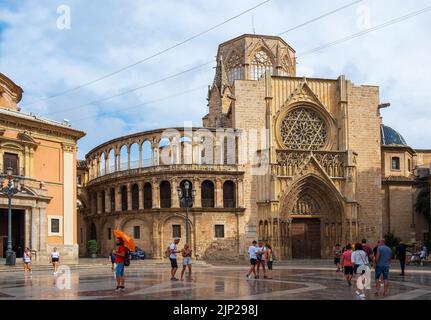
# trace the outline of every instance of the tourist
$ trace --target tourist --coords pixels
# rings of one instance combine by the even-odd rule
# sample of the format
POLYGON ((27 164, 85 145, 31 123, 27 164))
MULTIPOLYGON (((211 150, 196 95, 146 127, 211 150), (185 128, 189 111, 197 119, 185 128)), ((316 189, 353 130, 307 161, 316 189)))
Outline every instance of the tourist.
POLYGON ((361 244, 360 243, 356 243, 355 246, 355 252, 354 250, 351 256, 351 260, 354 266, 354 273, 356 274, 359 267, 363 265, 369 265, 369 262, 368 257, 366 253, 363 249, 361 244))
POLYGON ((191 258, 192 251, 187 243, 184 245, 184 249, 182 250, 183 262, 183 268, 181 274, 181 281, 183 281, 183 276, 187 267, 188 267, 189 273, 189 280, 191 280, 192 271, 191 258))
POLYGON ((368 260, 371 266, 373 259, 373 251, 369 245, 368 246, 367 241, 365 238, 361 240, 363 250, 367 253, 368 259, 368 260))
POLYGON ((115 271, 116 275, 117 286, 115 291, 117 292, 121 291, 124 292, 125 290, 125 268, 124 263, 125 261, 126 249, 124 245, 124 242, 122 238, 117 238, 116 242, 117 248, 115 252, 115 261, 116 267, 115 271))
POLYGON ((268 278, 271 279, 272 279, 272 275, 274 256, 273 251, 271 245, 267 243, 266 246, 267 250, 266 251, 265 258, 268 269, 268 278))
POLYGON ((400 276, 404 276, 405 274, 406 255, 407 249, 407 245, 402 242, 404 241, 400 241, 396 249, 396 251, 398 258, 400 262, 401 273, 400 276))
POLYGON ((251 246, 249 247, 248 252, 251 266, 249 271, 247 275, 245 276, 249 279, 251 279, 251 273, 253 273, 256 280, 256 273, 257 255, 257 246, 256 248, 257 242, 255 241, 253 241, 251 246))
POLYGON ((352 254, 351 245, 347 243, 346 250, 342 255, 341 264, 344 270, 344 274, 349 287, 350 286, 352 285, 351 281, 353 276, 353 265, 351 257, 352 254))
POLYGON ((361 300, 364 300, 365 298, 365 293, 366 275, 366 271, 364 270, 362 270, 361 274, 358 278, 356 283, 357 289, 356 293, 361 300))
POLYGON ((263 270, 264 279, 265 278, 267 278, 266 274, 266 270, 265 265, 266 260, 264 256, 265 256, 267 248, 264 246, 262 241, 259 241, 256 254, 257 262, 256 268, 257 270, 256 274, 257 273, 256 277, 258 280, 259 276, 259 271, 261 266, 263 270))
POLYGON ((58 252, 56 247, 54 247, 54 248, 50 255, 50 262, 53 266, 54 270, 54 275, 58 274, 57 273, 57 268, 60 263, 60 253, 58 252))
POLYGON ((177 247, 176 247, 180 241, 180 238, 175 238, 173 244, 172 242, 169 246, 169 257, 171 264, 171 280, 174 281, 178 281, 178 280, 175 276, 176 273, 178 268, 177 258, 176 254, 181 252, 183 251, 177 251, 177 247))
POLYGON ((375 271, 376 291, 375 293, 378 297, 379 293, 381 284, 380 279, 381 275, 383 275, 384 285, 384 291, 383 295, 386 296, 388 293, 389 287, 388 283, 389 277, 389 272, 390 264, 392 256, 392 250, 386 245, 384 240, 380 240, 377 250, 375 261, 375 271))
POLYGON ((111 265, 111 270, 113 271, 115 270, 115 266, 116 252, 115 248, 114 248, 109 255, 109 262, 110 260, 112 267, 111 265))
POLYGON ((424 245, 419 253, 420 263, 423 267, 424 261, 426 261, 428 253, 427 254, 427 249, 424 245))
POLYGON ((342 252, 340 245, 341 244, 336 244, 333 249, 334 261, 335 266, 336 264, 336 272, 340 272, 340 263, 342 252))
POLYGON ((30 274, 32 274, 31 263, 31 252, 29 248, 25 248, 23 255, 24 270, 26 274, 26 272, 30 272, 30 274))

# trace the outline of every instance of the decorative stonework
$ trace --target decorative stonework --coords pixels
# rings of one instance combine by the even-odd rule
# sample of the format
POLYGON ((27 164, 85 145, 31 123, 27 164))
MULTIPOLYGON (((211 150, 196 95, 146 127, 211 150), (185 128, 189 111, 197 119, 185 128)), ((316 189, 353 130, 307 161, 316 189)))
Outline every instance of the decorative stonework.
POLYGON ((310 195, 307 194, 298 199, 293 208, 292 213, 292 214, 297 215, 319 215, 321 210, 320 206, 319 205, 310 195))
POLYGON ((283 143, 287 148, 295 150, 318 150, 323 148, 326 144, 328 135, 326 125, 323 119, 315 112, 308 108, 300 107, 302 108, 297 108, 291 111, 286 115, 281 124, 280 132, 283 143))

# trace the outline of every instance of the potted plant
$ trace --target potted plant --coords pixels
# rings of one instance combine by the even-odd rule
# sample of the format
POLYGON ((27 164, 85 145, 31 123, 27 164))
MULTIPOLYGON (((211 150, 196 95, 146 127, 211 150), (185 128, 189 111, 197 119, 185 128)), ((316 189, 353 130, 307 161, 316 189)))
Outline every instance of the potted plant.
POLYGON ((97 241, 95 240, 89 240, 87 244, 87 250, 89 255, 90 253, 91 258, 96 258, 97 256, 97 241))

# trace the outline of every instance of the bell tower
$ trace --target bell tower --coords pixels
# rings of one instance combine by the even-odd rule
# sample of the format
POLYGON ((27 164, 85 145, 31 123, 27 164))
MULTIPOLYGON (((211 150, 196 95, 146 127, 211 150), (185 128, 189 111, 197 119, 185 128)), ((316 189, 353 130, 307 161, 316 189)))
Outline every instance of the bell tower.
POLYGON ((296 65, 295 50, 288 45, 282 38, 275 36, 270 36, 250 34, 245 34, 223 43, 219 45, 217 56, 217 64, 215 77, 212 86, 209 87, 208 98, 209 113, 203 119, 203 125, 206 127, 231 127, 232 121, 230 115, 231 106, 234 100, 235 81, 240 80, 253 80, 258 81, 266 73, 275 76, 296 77, 296 65))

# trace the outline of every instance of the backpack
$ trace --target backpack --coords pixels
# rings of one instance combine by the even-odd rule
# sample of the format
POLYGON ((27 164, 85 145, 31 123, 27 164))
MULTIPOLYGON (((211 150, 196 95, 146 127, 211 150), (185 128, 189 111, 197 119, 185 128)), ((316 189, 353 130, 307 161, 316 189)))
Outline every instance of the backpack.
POLYGON ((166 250, 165 255, 166 258, 169 258, 170 256, 170 245, 169 245, 166 250))
POLYGON ((130 252, 128 248, 126 246, 125 249, 124 264, 124 266, 130 266, 130 252))

